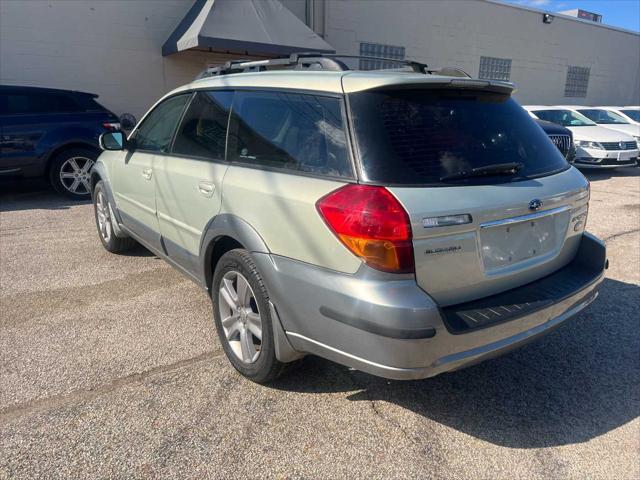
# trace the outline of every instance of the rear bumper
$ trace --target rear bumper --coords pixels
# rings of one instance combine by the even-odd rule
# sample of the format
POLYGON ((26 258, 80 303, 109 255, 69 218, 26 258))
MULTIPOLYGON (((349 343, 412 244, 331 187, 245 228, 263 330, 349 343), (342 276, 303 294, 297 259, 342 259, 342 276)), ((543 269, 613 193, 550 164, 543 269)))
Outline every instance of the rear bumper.
POLYGON ((346 275, 283 258, 264 254, 254 254, 258 268, 263 276, 290 346, 298 352, 314 354, 375 375, 395 379, 418 379, 457 369, 503 353, 548 333, 596 299, 598 286, 603 279, 606 262, 606 246, 592 235, 584 234, 576 258, 564 268, 531 284, 495 296, 442 309, 419 287, 411 275, 400 279, 363 267, 354 275, 346 275), (456 316, 478 311, 471 317, 488 318, 483 322, 455 322, 456 316), (485 315, 488 309, 496 311, 501 307, 506 309, 504 315, 485 315), (535 288, 546 281, 547 288, 535 288), (513 297, 512 303, 504 302, 513 297))

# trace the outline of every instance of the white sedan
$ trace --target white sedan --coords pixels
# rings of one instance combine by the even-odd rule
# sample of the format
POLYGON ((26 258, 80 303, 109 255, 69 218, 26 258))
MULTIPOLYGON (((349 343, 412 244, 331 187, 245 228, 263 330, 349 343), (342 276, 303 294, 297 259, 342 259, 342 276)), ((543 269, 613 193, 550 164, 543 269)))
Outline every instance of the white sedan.
POLYGON ((615 113, 621 116, 630 123, 633 124, 640 125, 640 106, 600 106, 596 108, 604 109, 615 113))
POLYGON ((576 107, 570 107, 588 118, 599 125, 614 130, 620 131, 634 137, 638 143, 640 140, 640 124, 632 123, 621 115, 615 112, 599 107, 576 107))
POLYGON ((613 168, 636 165, 638 158, 638 144, 633 136, 598 125, 572 108, 556 106, 540 106, 532 105, 524 107, 532 117, 553 122, 561 125, 572 131, 576 148, 575 166, 582 168, 613 168))

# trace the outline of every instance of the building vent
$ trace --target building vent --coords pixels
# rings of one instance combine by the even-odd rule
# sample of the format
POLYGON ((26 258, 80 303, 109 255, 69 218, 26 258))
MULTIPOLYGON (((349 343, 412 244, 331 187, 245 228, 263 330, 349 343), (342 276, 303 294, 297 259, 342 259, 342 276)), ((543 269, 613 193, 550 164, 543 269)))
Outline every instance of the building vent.
POLYGON ((564 97, 586 97, 588 87, 590 72, 590 68, 586 67, 569 66, 567 72, 564 97))
POLYGON ((507 59, 481 56, 480 60, 479 75, 478 75, 480 79, 484 79, 506 81, 510 81, 510 74, 512 59, 507 59))
MULTIPOLYGON (((365 42, 360 42, 360 56, 380 57, 395 60, 401 60, 405 59, 405 47, 380 44, 365 42)), ((371 60, 361 59, 359 68, 362 70, 373 70, 395 68, 400 67, 396 62, 387 62, 383 60, 371 60)))

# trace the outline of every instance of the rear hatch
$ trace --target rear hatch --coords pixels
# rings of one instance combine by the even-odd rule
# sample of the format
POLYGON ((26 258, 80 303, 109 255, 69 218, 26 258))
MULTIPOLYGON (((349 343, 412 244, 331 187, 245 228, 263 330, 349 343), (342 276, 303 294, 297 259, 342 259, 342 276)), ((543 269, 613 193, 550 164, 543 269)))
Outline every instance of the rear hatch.
POLYGON ((549 274, 570 262, 575 255, 585 223, 588 198, 588 182, 578 171, 570 167, 555 146, 522 108, 507 93, 468 88, 401 88, 387 87, 348 94, 357 152, 363 181, 386 186, 404 206, 411 220, 417 283, 442 306, 469 301, 520 286, 549 274))

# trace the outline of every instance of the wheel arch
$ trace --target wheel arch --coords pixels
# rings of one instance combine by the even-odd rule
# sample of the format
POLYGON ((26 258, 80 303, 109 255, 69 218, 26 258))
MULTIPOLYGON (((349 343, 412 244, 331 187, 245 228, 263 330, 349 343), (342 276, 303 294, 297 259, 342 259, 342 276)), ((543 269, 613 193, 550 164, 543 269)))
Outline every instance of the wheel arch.
POLYGON ((251 225, 237 216, 230 214, 222 214, 213 218, 205 229, 202 239, 200 253, 201 270, 203 277, 202 281, 210 293, 213 273, 220 258, 227 252, 236 248, 242 248, 250 252, 270 253, 263 239, 251 225))
POLYGON ((50 172, 54 159, 60 154, 67 150, 70 150, 76 148, 81 148, 90 150, 99 155, 100 151, 100 148, 93 144, 88 142, 78 141, 74 141, 72 142, 66 143, 57 146, 50 151, 47 157, 45 165, 45 178, 48 179, 50 174, 50 172))

